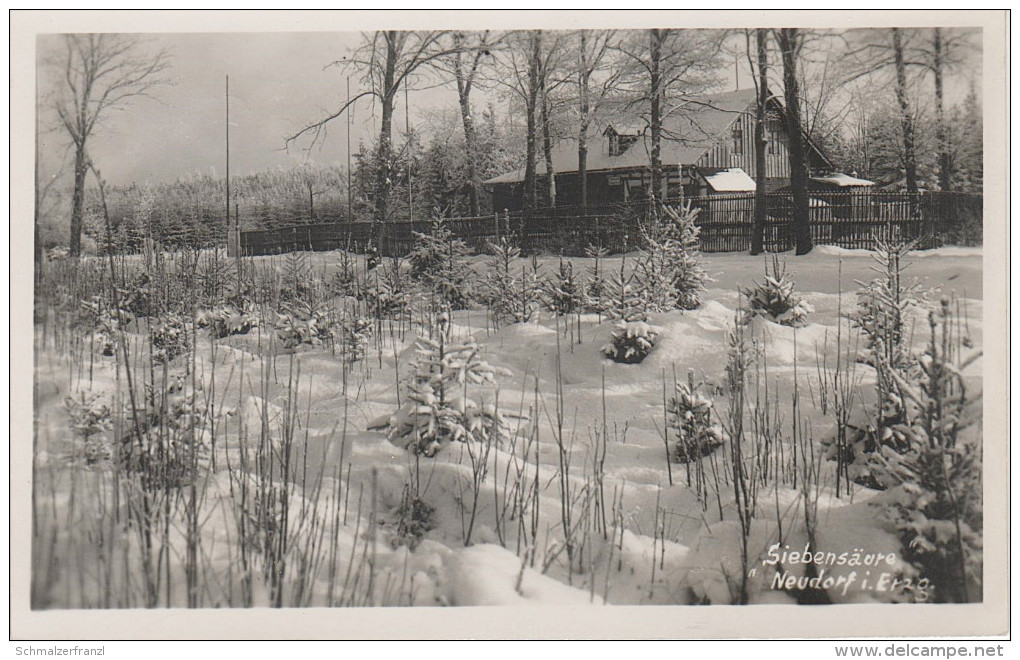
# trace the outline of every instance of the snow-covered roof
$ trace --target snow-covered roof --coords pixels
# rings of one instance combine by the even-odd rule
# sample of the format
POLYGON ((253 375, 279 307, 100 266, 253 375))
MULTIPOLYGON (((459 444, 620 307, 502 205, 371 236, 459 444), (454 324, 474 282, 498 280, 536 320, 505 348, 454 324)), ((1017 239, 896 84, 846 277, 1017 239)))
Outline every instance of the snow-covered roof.
POLYGON ((837 173, 821 177, 813 177, 812 180, 816 182, 843 187, 864 187, 875 186, 874 182, 854 177, 846 174, 837 173))
POLYGON ((714 191, 719 192, 750 192, 756 190, 756 183, 742 168, 730 168, 717 171, 712 174, 706 174, 704 178, 714 191))
MULTIPOLYGON (((727 91, 683 98, 677 106, 666 110, 663 120, 660 159, 663 167, 693 166, 712 148, 730 137, 730 128, 741 115, 749 111, 757 96, 755 88, 727 91)), ((611 122, 612 129, 623 135, 644 135, 618 153, 611 152, 609 139, 605 130, 598 136, 589 135, 586 167, 588 173, 644 169, 649 166, 650 137, 644 129, 644 125, 627 118, 618 118, 611 122)), ((578 172, 578 150, 576 137, 562 137, 552 148, 552 166, 557 175, 578 172)), ((524 168, 500 174, 483 182, 488 185, 523 182, 524 168)), ((536 175, 545 175, 545 160, 540 153, 536 163, 536 175)), ((812 151, 825 161, 824 156, 812 143, 812 151)))
MULTIPOLYGON (((687 98, 664 118, 660 158, 663 167, 674 167, 694 164, 727 133, 732 124, 755 100, 757 92, 753 88, 729 92, 709 94, 687 98)), ((647 168, 649 161, 649 146, 645 140, 638 139, 619 154, 610 155, 608 139, 604 133, 597 139, 589 139, 586 170, 590 172, 647 168)), ((557 174, 578 172, 578 151, 576 137, 563 137, 552 148, 553 169, 557 174)), ((516 183, 524 180, 524 169, 520 168, 486 180, 484 184, 516 183)), ((630 131, 641 134, 643 127, 632 122, 616 121, 611 123, 616 131, 625 134, 630 131)), ((536 163, 536 175, 545 175, 545 162, 540 153, 536 163)))
POLYGON ((646 124, 615 122, 608 125, 603 133, 607 133, 611 130, 620 135, 639 135, 644 131, 646 124))

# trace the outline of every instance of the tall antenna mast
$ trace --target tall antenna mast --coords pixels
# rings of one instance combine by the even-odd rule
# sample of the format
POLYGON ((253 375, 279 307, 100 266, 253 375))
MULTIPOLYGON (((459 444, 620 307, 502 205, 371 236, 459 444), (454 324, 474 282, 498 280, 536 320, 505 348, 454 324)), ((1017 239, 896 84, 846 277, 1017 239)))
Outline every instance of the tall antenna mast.
MULTIPOLYGON (((229 75, 225 75, 225 100, 226 104, 225 119, 226 129, 225 148, 226 170, 226 197, 225 201, 226 207, 226 226, 228 234, 228 245, 233 243, 234 237, 231 230, 237 230, 231 225, 230 204, 231 199, 230 192, 230 158, 229 154, 230 146, 230 133, 229 129, 230 125, 229 108, 229 75)), ((239 243, 239 234, 237 234, 236 239, 239 243)))
POLYGON ((352 109, 350 106, 350 76, 348 75, 346 80, 347 90, 347 99, 346 122, 347 133, 346 137, 347 141, 347 207, 348 213, 347 218, 349 223, 353 221, 352 210, 352 188, 351 184, 352 180, 351 163, 352 163, 351 154, 351 117, 352 109))

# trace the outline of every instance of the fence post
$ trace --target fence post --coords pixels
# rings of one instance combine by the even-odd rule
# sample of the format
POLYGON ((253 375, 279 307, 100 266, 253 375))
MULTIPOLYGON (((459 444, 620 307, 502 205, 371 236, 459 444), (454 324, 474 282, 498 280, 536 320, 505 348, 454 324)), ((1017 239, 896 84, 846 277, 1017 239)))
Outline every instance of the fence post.
POLYGON ((234 226, 228 226, 227 233, 227 256, 233 258, 241 256, 241 233, 237 224, 232 225, 234 226))

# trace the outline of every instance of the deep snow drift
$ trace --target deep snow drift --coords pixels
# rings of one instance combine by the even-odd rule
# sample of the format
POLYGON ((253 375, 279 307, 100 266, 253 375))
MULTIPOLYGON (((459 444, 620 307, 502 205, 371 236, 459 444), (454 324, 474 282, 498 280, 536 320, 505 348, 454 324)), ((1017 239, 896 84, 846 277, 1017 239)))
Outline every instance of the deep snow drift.
MULTIPOLYGON (((343 493, 345 522, 333 531, 341 573, 371 557, 371 586, 363 599, 339 604, 456 605, 731 603, 742 573, 747 573, 750 602, 796 602, 803 589, 795 578, 820 577, 832 602, 889 601, 895 591, 879 577, 904 571, 899 542, 881 511, 888 494, 854 484, 850 495, 834 493, 834 462, 819 459, 819 483, 812 497, 817 509, 817 550, 833 554, 822 576, 810 576, 795 558, 769 563, 774 553, 804 551, 804 495, 794 483, 795 468, 773 479, 756 494, 758 509, 747 538, 748 565, 742 566, 739 528, 724 450, 700 460, 708 490, 698 498, 695 465, 667 462, 664 400, 690 372, 723 408, 727 348, 739 301, 738 290, 762 278, 765 260, 741 254, 707 254, 703 260, 711 281, 701 309, 650 315, 649 323, 660 331, 655 348, 640 365, 616 364, 602 354, 614 325, 592 313, 564 318, 543 311, 537 321, 495 328, 484 308, 453 313, 451 337, 473 336, 483 347, 483 359, 508 373, 473 395, 484 405, 498 405, 511 431, 507 443, 487 449, 455 442, 433 457, 416 457, 388 438, 384 426, 406 396, 399 386, 414 356, 414 333, 381 323, 381 337, 350 371, 334 353, 322 347, 267 351, 273 332, 267 328, 220 340, 200 339, 195 371, 201 387, 217 381, 222 436, 202 483, 201 535, 211 573, 230 564, 235 509, 228 467, 264 428, 278 443, 284 424, 296 424, 292 460, 301 467, 290 495, 292 511, 310 507, 326 518, 343 493), (429 512, 414 533, 407 533, 406 489, 412 477, 429 512), (294 404, 288 404, 288 381, 293 381, 294 404), (270 383, 258 385, 258 375, 270 372, 270 383)), ((784 256, 798 289, 814 309, 803 328, 791 328, 757 318, 746 330, 758 353, 755 388, 775 406, 773 414, 785 440, 776 465, 789 466, 796 455, 790 440, 794 382, 817 454, 833 435, 834 422, 823 405, 819 382, 841 356, 856 347, 845 315, 855 307, 858 282, 874 278, 870 252, 821 247, 804 257, 784 256)), ((87 374, 68 375, 64 357, 47 347, 36 354, 37 478, 51 478, 59 491, 67 471, 100 469, 68 466, 69 438, 62 398, 90 391, 109 396, 119 387, 112 357, 98 360, 87 374)), ((973 346, 982 347, 981 250, 946 248, 915 255, 909 273, 960 304, 973 346)), ((316 567, 308 605, 327 605, 328 567, 316 567)), ((909 341, 918 348, 927 340, 925 315, 919 309, 909 321, 909 341)), ((53 606, 77 606, 74 584, 54 589, 53 606)), ((980 392, 982 364, 978 359, 965 374, 974 391, 980 392)), ((861 393, 874 378, 868 366, 854 366, 861 393)), ((208 601, 231 601, 221 586, 209 585, 208 601)), ((853 415, 861 423, 870 402, 863 393, 853 415)), ((327 252, 311 258, 327 269, 336 257, 327 252)), ((557 258, 542 258, 538 263, 546 274, 556 268, 557 258)), ((584 272, 592 260, 571 258, 576 272, 584 272)), ((268 594, 256 595, 254 604, 270 604, 268 594)))

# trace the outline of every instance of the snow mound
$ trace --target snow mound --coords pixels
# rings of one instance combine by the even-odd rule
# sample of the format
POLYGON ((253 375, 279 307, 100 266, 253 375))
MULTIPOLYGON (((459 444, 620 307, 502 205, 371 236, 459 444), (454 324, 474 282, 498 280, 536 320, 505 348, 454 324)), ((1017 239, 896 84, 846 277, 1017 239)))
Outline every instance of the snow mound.
POLYGON ((509 551, 496 545, 481 544, 466 548, 453 556, 447 566, 447 578, 443 594, 450 605, 465 606, 503 606, 533 604, 568 605, 602 604, 602 598, 563 584, 530 568, 525 568, 518 593, 517 582, 521 572, 522 560, 509 551))

